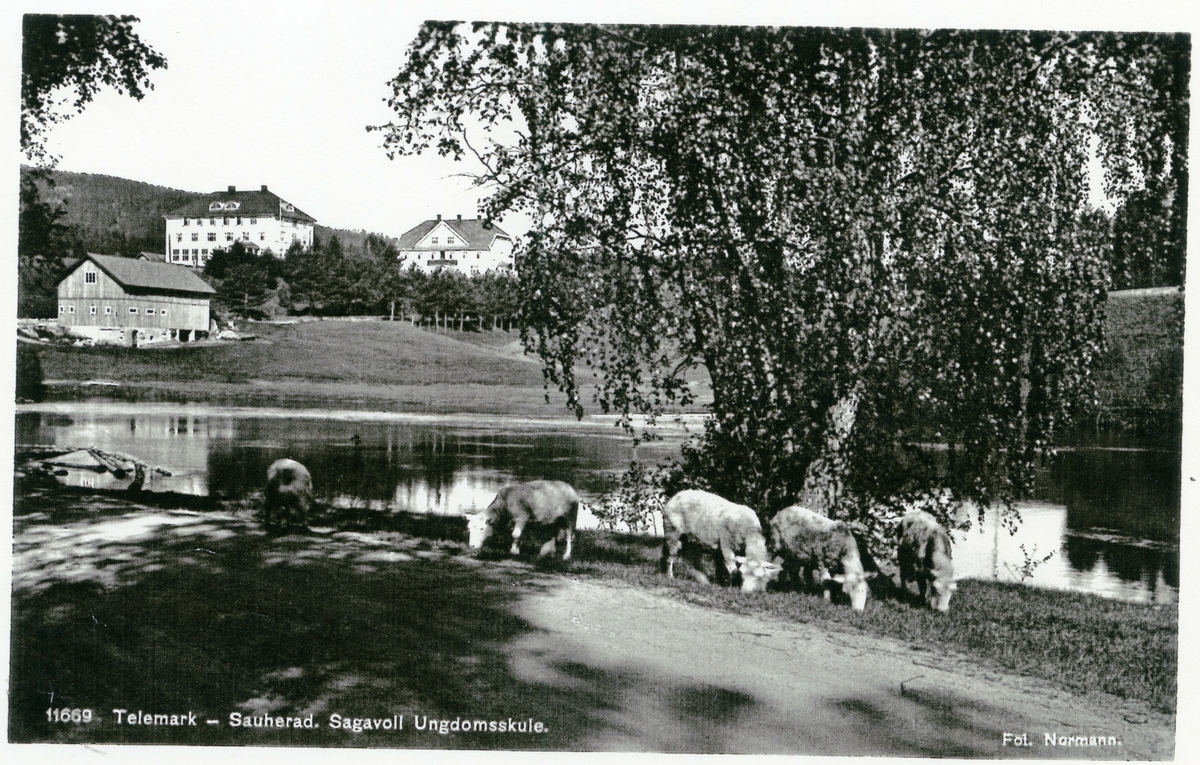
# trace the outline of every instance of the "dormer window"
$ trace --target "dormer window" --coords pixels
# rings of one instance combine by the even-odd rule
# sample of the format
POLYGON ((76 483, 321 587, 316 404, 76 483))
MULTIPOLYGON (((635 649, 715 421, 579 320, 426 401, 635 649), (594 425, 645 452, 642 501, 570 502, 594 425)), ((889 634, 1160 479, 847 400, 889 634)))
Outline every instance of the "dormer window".
POLYGON ((215 202, 210 203, 209 208, 210 211, 222 210, 225 208, 224 204, 218 201, 213 201, 215 202))
POLYGON ((226 210, 238 210, 240 207, 240 202, 233 201, 227 202, 224 206, 226 210))
POLYGON ((294 212, 295 209, 293 205, 289 203, 285 203, 283 206, 283 209, 288 212, 294 212))

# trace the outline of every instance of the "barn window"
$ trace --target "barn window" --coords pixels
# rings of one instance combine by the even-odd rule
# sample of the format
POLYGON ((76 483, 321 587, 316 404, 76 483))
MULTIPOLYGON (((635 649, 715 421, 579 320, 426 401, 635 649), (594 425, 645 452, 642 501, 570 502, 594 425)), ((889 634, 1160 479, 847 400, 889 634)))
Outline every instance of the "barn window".
POLYGON ((145 314, 150 315, 154 315, 155 313, 155 309, 153 308, 146 308, 144 312, 145 314))
POLYGON ((75 312, 75 305, 74 307, 73 305, 68 307, 68 313, 70 314, 74 314, 75 312))
POLYGON ((167 309, 163 308, 165 309, 160 309, 159 314, 164 317, 167 316, 167 309))
POLYGON ((105 314, 110 316, 113 312, 113 308, 110 306, 106 306, 105 309, 105 314))
POLYGON ((93 316, 97 314, 97 306, 93 305, 91 306, 90 307, 90 315, 94 315, 93 316))
POLYGON ((95 271, 86 271, 85 274, 85 283, 90 284, 95 284, 97 281, 97 275, 95 271))
POLYGON ((63 305, 59 305, 59 313, 60 315, 64 313, 65 311, 65 309, 63 305))
POLYGON ((139 310, 135 307, 131 307, 128 309, 130 314, 137 314, 139 310))

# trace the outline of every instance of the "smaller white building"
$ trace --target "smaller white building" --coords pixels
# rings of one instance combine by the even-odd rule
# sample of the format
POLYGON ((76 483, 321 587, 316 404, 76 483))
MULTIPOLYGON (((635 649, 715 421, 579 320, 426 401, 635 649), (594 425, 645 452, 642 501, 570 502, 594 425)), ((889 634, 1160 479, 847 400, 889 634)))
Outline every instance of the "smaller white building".
POLYGON ((488 225, 481 219, 463 219, 460 214, 456 219, 444 219, 439 215, 436 219, 425 221, 400 236, 398 261, 402 270, 415 266, 427 272, 443 269, 454 269, 468 275, 479 274, 496 269, 512 269, 514 264, 512 237, 494 224, 488 225))
POLYGON ((238 240, 249 250, 270 251, 281 259, 294 242, 306 249, 312 247, 315 219, 271 192, 265 184, 259 191, 237 191, 235 186, 229 186, 226 192, 216 192, 194 201, 166 215, 166 240, 165 259, 168 263, 202 268, 217 250, 227 250, 238 240))

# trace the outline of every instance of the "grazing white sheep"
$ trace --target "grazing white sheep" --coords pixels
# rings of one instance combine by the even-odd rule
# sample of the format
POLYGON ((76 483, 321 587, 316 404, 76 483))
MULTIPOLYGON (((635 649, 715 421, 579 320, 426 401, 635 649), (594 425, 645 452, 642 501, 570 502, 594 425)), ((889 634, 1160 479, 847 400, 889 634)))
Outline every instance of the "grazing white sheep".
POLYGON ((565 544, 562 560, 570 559, 580 499, 575 490, 567 482, 538 480, 509 486, 502 488, 486 509, 468 516, 469 548, 480 549, 497 528, 512 523, 512 542, 510 554, 518 555, 521 535, 528 526, 551 526, 557 534, 542 546, 539 555, 544 556, 557 549, 558 541, 565 544))
POLYGON ((857 611, 864 611, 868 590, 866 577, 857 541, 846 522, 832 520, 807 508, 796 506, 790 506, 778 512, 771 520, 770 527, 773 553, 783 560, 783 567, 795 581, 803 573, 811 585, 821 587, 827 600, 831 598, 829 582, 838 582, 850 599, 852 608, 857 611))
POLYGON ((264 501, 264 524, 269 530, 278 525, 286 526, 292 523, 302 525, 306 522, 312 503, 312 478, 306 467, 293 459, 284 458, 276 461, 269 466, 267 473, 267 482, 264 501))
POLYGON ((730 582, 735 569, 741 573, 741 590, 765 590, 768 582, 778 576, 781 567, 768 560, 766 546, 759 519, 750 507, 732 503, 714 494, 698 490, 685 490, 671 498, 663 508, 665 538, 663 552, 663 563, 668 576, 673 578, 675 563, 686 539, 714 553, 718 583, 730 582))
POLYGON ((922 601, 938 612, 948 612, 950 598, 957 588, 954 577, 951 542, 949 535, 930 513, 922 510, 914 510, 903 517, 899 526, 898 562, 901 589, 907 590, 907 582, 915 580, 922 601))

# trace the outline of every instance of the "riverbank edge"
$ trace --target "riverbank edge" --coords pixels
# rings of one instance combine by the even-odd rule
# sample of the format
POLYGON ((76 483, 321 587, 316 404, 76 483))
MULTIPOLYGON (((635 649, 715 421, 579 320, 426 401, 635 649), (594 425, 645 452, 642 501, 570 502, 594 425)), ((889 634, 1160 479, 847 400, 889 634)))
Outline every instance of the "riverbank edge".
MULTIPOLYGON (((1133 603, 1091 594, 975 579, 960 580, 960 590, 947 615, 919 606, 915 594, 899 592, 894 578, 885 574, 872 579, 869 607, 861 614, 840 603, 830 604, 819 595, 781 590, 755 594, 680 578, 668 581, 659 570, 662 538, 596 529, 581 529, 576 532, 575 556, 568 562, 548 558, 534 561, 535 569, 576 578, 603 580, 667 593, 686 602, 728 612, 810 624, 834 632, 897 640, 932 659, 946 651, 980 661, 979 674, 986 676, 988 669, 1036 678, 1067 692, 1083 696, 1099 693, 1124 700, 1128 714, 1176 715, 1178 676, 1178 605, 1133 603)), ((475 555, 465 548, 466 524, 462 518, 397 512, 367 520, 351 511, 339 511, 334 526, 431 539, 461 554, 475 555)), ((509 557, 499 549, 480 556, 485 560, 502 560, 509 557)))

